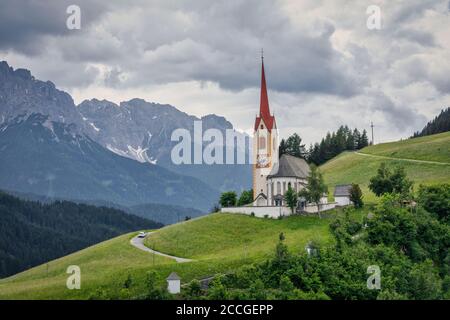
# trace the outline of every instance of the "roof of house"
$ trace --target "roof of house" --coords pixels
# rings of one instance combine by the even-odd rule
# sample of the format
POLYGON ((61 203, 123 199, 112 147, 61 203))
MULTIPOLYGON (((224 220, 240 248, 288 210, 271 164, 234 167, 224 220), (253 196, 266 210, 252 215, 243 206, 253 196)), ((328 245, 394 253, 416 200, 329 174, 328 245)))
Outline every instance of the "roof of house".
POLYGON ((275 163, 273 168, 268 177, 268 178, 277 177, 291 177, 304 178, 308 177, 310 172, 310 168, 308 164, 304 159, 292 156, 287 154, 283 154, 279 159, 278 163, 275 163))
POLYGON ((181 278, 176 274, 178 273, 172 272, 167 278, 166 280, 181 280, 181 278))
POLYGON ((265 75, 264 67, 264 63, 262 60, 261 82, 260 105, 259 116, 256 117, 255 124, 255 131, 257 130, 259 125, 262 120, 266 126, 269 132, 273 129, 275 123, 275 119, 273 115, 271 115, 269 105, 265 75))
POLYGON ((335 187, 334 194, 335 198, 337 196, 349 196, 350 194, 350 190, 352 186, 351 184, 346 184, 348 185, 336 185, 335 187))

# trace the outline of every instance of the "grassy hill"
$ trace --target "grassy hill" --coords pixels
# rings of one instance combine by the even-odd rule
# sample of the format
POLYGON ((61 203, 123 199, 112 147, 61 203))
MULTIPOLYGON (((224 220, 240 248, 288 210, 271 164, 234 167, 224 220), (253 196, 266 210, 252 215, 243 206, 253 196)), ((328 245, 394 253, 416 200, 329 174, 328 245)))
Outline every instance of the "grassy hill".
MULTIPOLYGON (((173 271, 177 272, 184 282, 230 271, 240 266, 261 260, 273 253, 280 232, 284 232, 289 249, 297 252, 303 250, 309 241, 314 241, 325 247, 333 242, 328 227, 335 217, 344 213, 339 209, 330 211, 322 220, 316 217, 294 216, 279 220, 265 219, 233 214, 214 214, 162 228, 156 231, 146 239, 146 245, 156 250, 181 257, 194 259, 194 261, 180 264, 170 259, 144 252, 130 245, 129 241, 136 233, 124 235, 37 267, 0 281, 0 299, 23 298, 34 299, 134 298, 145 290, 144 281, 147 271, 154 270, 158 273, 160 285, 164 285, 166 277, 173 271), (65 285, 67 277, 66 270, 69 265, 78 265, 81 269, 81 290, 68 290, 65 285), (133 278, 131 289, 125 290, 122 285, 129 275, 133 278)), ((418 184, 450 183, 450 132, 437 135, 378 145, 365 148, 358 153, 345 152, 321 167, 328 185, 355 182, 362 186, 366 201, 375 200, 374 195, 369 192, 367 187, 370 177, 374 176, 381 162, 386 162, 391 165, 403 165, 406 169, 408 176, 418 184)), ((352 213, 359 219, 366 215, 370 207, 352 213)))
POLYGON ((450 132, 439 134, 395 142, 385 143, 367 147, 357 152, 345 152, 321 166, 322 171, 326 182, 330 188, 330 192, 333 192, 333 187, 337 184, 358 183, 362 188, 366 201, 376 201, 375 195, 368 188, 370 178, 375 175, 378 168, 383 161, 391 166, 400 165, 405 167, 408 177, 414 181, 417 189, 419 184, 423 184, 427 185, 439 183, 450 183, 450 132))
MULTIPOLYGON (((328 229, 329 224, 340 211, 334 211, 324 218, 294 216, 279 220, 265 219, 233 214, 214 214, 162 228, 156 231, 145 242, 153 248, 162 252, 174 254, 182 257, 196 259, 188 263, 177 263, 170 259, 144 252, 130 245, 129 241, 136 233, 129 234, 118 237, 45 264, 0 281, 0 299, 68 299, 111 298, 125 298, 136 297, 144 291, 144 281, 146 273, 151 270, 158 272, 160 285, 164 285, 166 277, 173 271, 177 272, 184 282, 208 276, 220 272, 227 272, 239 266, 261 260, 273 253, 280 231, 286 235, 286 242, 291 250, 304 250, 305 245, 312 240, 325 246, 333 241, 328 229), (81 290, 66 290, 66 270, 69 265, 78 265, 81 269, 81 290), (123 290, 123 284, 129 274, 134 281, 130 290, 123 290)), ((361 218, 366 212, 361 211, 354 214, 361 218)))

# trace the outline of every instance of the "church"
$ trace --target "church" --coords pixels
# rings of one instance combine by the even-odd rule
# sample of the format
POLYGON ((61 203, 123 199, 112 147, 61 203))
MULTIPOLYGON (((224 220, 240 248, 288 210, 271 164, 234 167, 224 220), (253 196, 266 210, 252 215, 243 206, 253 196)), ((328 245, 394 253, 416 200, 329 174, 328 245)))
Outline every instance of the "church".
POLYGON ((263 56, 262 59, 260 105, 259 113, 255 120, 253 146, 254 159, 253 172, 253 196, 255 206, 284 206, 284 194, 290 186, 297 192, 306 184, 306 179, 310 170, 309 166, 304 159, 298 158, 288 155, 283 155, 279 159, 279 138, 275 116, 271 114, 269 106, 263 56))
MULTIPOLYGON (((247 206, 241 207, 223 208, 222 211, 240 213, 244 213, 262 217, 277 217, 283 215, 290 215, 291 211, 285 203, 284 196, 289 187, 298 192, 307 185, 307 178, 310 172, 310 168, 308 164, 304 159, 285 154, 279 157, 279 136, 275 117, 270 111, 263 57, 262 56, 261 75, 260 100, 259 114, 256 117, 254 125, 253 148, 253 203, 247 206)), ((296 212, 316 212, 317 208, 315 205, 308 203, 303 199, 299 198, 296 212)), ((327 210, 335 207, 336 203, 328 203, 327 196, 325 193, 321 201, 321 210, 327 210)))

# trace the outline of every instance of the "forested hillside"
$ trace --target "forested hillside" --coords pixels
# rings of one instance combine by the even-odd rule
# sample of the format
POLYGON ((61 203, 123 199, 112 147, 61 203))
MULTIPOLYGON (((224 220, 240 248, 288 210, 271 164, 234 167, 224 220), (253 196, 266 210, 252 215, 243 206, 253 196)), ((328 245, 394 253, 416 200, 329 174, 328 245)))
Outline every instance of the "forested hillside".
POLYGON ((413 137, 417 137, 436 134, 439 133, 450 131, 450 107, 447 108, 442 110, 440 114, 433 119, 432 121, 428 122, 426 126, 419 133, 419 131, 414 133, 413 137))
POLYGON ((143 229, 159 228, 163 225, 146 219, 125 213, 119 210, 105 207, 98 207, 65 201, 59 201, 49 204, 43 204, 39 202, 21 200, 4 192, 0 192, 0 277, 4 277, 18 272, 47 261, 57 258, 99 242, 127 232, 143 229))

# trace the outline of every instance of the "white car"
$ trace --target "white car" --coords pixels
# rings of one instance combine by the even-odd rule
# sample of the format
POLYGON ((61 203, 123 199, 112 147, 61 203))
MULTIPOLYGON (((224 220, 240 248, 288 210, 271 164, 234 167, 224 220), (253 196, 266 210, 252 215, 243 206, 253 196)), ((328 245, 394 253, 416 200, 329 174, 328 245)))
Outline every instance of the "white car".
POLYGON ((144 232, 139 232, 138 237, 139 238, 145 238, 146 237, 146 233, 144 232))

